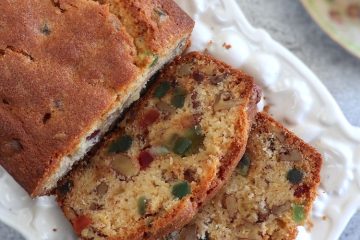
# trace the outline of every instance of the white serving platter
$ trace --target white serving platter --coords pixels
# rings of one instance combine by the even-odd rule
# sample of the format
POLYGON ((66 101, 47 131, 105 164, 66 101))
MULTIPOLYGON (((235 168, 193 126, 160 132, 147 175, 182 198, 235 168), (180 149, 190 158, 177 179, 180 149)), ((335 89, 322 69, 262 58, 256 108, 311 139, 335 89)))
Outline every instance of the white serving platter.
MULTIPOLYGON (((270 112, 275 118, 319 150, 324 155, 324 164, 321 175, 322 179, 318 197, 313 208, 312 220, 314 225, 311 229, 300 228, 299 240, 337 240, 350 219, 360 207, 360 129, 352 126, 348 123, 336 102, 318 78, 297 58, 273 39, 263 30, 253 28, 249 23, 234 0, 175 0, 197 23, 193 33, 191 50, 206 51, 236 68, 242 69, 255 77, 258 84, 263 87, 264 98, 261 103, 260 109, 265 105, 270 105, 270 112), (230 49, 224 46, 231 45, 230 49)), ((52 197, 43 197, 32 200, 22 188, 0 167, 0 220, 17 230, 28 240, 71 240, 76 238, 70 225, 66 220, 52 197)))

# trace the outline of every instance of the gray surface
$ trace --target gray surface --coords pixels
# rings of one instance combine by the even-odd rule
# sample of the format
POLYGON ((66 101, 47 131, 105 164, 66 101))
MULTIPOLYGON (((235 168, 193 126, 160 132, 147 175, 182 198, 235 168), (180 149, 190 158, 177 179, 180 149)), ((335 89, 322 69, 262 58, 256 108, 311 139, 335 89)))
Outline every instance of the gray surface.
MULTIPOLYGON (((338 46, 323 33, 313 22, 297 0, 238 0, 239 3, 249 20, 254 26, 264 28, 277 40, 289 49, 310 67, 322 80, 336 99, 346 116, 353 125, 360 126, 360 61, 346 52, 338 46)), ((341 238, 341 240, 360 240, 360 228, 356 227, 360 224, 360 214, 357 214, 350 223, 341 238)), ((0 240, 17 240, 22 239, 20 235, 11 230, 4 225, 0 223, 0 240)))

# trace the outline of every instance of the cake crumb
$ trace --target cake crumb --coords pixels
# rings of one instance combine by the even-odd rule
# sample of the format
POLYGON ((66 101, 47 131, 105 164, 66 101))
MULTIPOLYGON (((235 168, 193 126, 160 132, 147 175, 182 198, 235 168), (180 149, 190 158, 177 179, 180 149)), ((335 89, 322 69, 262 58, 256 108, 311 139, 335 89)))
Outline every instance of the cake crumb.
POLYGON ((232 48, 232 45, 231 44, 227 44, 225 41, 222 46, 226 49, 228 50, 228 49, 232 48))

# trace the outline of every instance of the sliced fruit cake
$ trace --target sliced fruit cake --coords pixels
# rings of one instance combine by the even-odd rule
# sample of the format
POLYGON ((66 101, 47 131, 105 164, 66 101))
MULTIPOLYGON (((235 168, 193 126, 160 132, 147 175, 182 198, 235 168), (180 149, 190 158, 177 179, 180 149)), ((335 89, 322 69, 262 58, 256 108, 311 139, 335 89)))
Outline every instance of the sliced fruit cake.
POLYGON ((242 239, 261 240, 265 239, 282 240, 296 239, 297 227, 306 223, 314 200, 316 196, 316 191, 320 181, 320 170, 322 162, 322 157, 318 152, 264 113, 258 113, 250 135, 246 151, 229 181, 213 200, 203 207, 193 221, 180 231, 172 234, 165 239, 198 240, 223 240, 242 239))
POLYGON ((260 93, 252 78, 239 71, 233 69, 209 56, 198 53, 191 53, 177 59, 164 69, 148 92, 127 112, 115 131, 108 136, 93 156, 88 159, 85 164, 74 169, 57 190, 58 201, 79 236, 83 239, 155 239, 187 224, 194 216, 203 202, 217 191, 230 176, 244 152, 260 93))

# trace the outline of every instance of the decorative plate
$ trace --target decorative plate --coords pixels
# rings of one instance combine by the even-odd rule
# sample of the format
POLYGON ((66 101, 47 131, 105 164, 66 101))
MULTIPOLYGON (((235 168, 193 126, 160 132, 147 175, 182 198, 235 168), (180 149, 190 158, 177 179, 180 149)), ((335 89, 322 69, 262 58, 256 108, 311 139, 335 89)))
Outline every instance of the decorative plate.
POLYGON ((360 0, 301 0, 301 1, 305 8, 309 13, 314 20, 332 39, 351 53, 356 56, 360 58, 360 0))
MULTIPOLYGON (((360 129, 353 127, 348 123, 334 99, 316 76, 298 59, 283 47, 272 39, 265 31, 253 28, 245 18, 238 6, 234 0, 175 0, 196 21, 191 50, 205 50, 222 60, 253 75, 264 90, 264 97, 260 106, 270 105, 270 113, 305 140, 317 148, 324 155, 324 164, 321 175, 322 179, 318 197, 313 209, 312 221, 314 225, 310 231, 300 227, 299 239, 334 240, 338 238, 348 222, 360 206, 360 129)), ((64 217, 52 197, 43 197, 31 200, 26 192, 0 167, 0 220, 6 223, 17 230, 30 240, 46 239, 51 240, 69 240, 76 239, 69 224, 64 217)))

